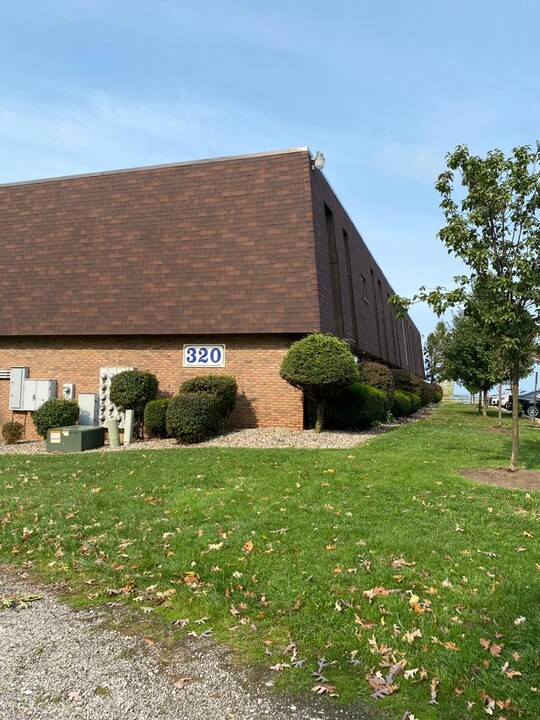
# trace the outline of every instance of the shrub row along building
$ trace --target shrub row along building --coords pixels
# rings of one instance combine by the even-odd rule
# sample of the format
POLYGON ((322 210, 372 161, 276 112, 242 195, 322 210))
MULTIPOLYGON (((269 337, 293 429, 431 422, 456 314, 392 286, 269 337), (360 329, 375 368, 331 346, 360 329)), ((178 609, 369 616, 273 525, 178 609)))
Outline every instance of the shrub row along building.
POLYGON ((240 392, 233 421, 236 426, 303 426, 303 397, 279 377, 280 362, 292 342, 310 332, 331 333, 347 339, 355 353, 423 375, 420 334, 409 318, 396 319, 387 301, 393 291, 307 148, 277 152, 0 185, 0 302, 0 424, 11 419, 20 420, 48 396, 74 396, 83 406, 86 422, 103 420, 108 413, 107 388, 114 371, 126 368, 148 369, 157 375, 162 394, 175 394, 181 381, 200 373, 219 372, 235 376, 240 392))

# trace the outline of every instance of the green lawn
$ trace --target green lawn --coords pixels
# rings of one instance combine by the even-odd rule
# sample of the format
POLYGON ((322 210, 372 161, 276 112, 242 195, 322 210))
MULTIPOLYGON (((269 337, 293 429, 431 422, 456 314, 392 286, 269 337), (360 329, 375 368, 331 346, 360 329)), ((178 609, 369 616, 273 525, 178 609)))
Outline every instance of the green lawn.
MULTIPOLYGON (((380 695, 392 694, 372 702, 398 719, 409 709, 419 719, 485 718, 493 703, 493 717, 540 719, 540 494, 474 484, 457 473, 461 467, 506 466, 510 455, 509 421, 505 419, 505 432, 492 432, 496 417, 482 419, 468 406, 439 407, 426 421, 404 425, 352 450, 255 450, 184 448, 178 450, 61 456, 3 456, 0 460, 0 561, 31 566, 49 580, 68 579, 76 603, 121 601, 174 622, 179 636, 211 630, 213 637, 238 648, 245 660, 265 666, 277 686, 309 690, 317 685, 344 700, 371 697, 381 672, 380 695), (319 669, 322 679, 310 675, 319 669)), ((540 468, 540 430, 522 422, 522 463, 530 468, 540 468)))

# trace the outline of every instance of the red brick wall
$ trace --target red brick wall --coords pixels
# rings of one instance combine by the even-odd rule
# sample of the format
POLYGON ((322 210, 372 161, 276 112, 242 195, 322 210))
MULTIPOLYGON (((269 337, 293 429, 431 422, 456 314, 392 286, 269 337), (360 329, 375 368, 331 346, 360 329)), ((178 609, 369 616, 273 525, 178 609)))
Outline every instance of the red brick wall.
MULTIPOLYGON (((171 336, 71 337, 54 337, 0 338, 0 369, 6 370, 13 366, 29 366, 32 379, 57 379, 59 397, 64 383, 76 383, 76 393, 99 392, 99 371, 102 366, 131 366, 156 373, 159 381, 160 392, 167 395, 176 393, 181 382, 196 375, 209 372, 230 374, 235 378, 240 388, 232 423, 236 427, 284 427, 301 429, 303 425, 303 410, 302 395, 279 377, 279 367, 283 357, 294 338, 283 336, 223 336, 201 337, 171 336), (226 345, 226 367, 212 370, 187 368, 182 367, 183 343, 222 343, 226 345)), ((12 418, 12 413, 9 409, 9 381, 0 379, 0 425, 12 418)), ((27 437, 35 437, 29 412, 26 421, 27 437)), ((13 413, 13 419, 23 421, 24 413, 13 413)))

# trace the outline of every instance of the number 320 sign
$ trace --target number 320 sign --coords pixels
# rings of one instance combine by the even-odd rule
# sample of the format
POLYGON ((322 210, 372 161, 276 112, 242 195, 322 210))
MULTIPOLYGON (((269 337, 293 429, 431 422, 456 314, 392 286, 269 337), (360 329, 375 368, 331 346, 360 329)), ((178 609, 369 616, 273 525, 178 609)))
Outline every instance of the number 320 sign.
POLYGON ((225 345, 184 345, 183 350, 183 367, 225 367, 225 345))

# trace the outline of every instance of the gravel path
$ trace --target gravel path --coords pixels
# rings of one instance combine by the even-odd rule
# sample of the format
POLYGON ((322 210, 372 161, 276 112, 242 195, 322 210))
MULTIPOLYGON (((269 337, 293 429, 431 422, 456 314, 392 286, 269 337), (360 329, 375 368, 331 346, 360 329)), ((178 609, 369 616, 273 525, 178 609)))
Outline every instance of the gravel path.
POLYGON ((251 672, 233 665, 229 653, 209 639, 182 641, 172 651, 111 629, 111 612, 106 610, 94 609, 75 612, 59 602, 50 590, 15 577, 12 571, 0 567, 0 599, 33 594, 42 597, 25 608, 0 610, 0 719, 5 720, 143 720, 240 720, 371 720, 372 716, 357 708, 338 709, 328 702, 311 698, 288 700, 273 696, 264 683, 251 672))

